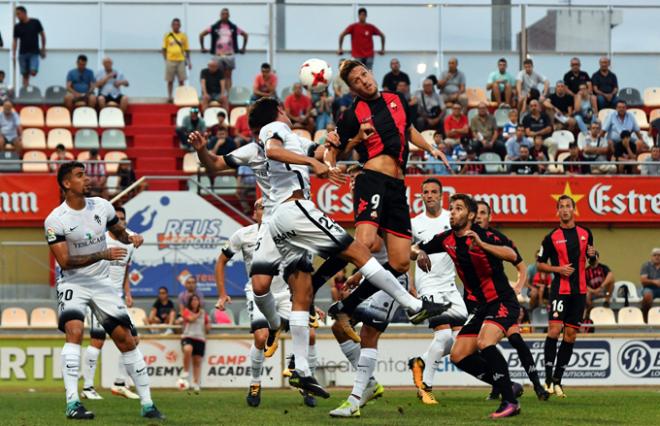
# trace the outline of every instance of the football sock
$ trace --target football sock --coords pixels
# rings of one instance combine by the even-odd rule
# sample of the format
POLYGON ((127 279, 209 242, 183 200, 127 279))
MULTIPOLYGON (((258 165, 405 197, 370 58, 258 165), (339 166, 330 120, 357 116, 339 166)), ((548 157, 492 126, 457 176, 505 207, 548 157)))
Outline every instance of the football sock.
POLYGON ((250 350, 251 370, 251 379, 250 384, 260 384, 261 382, 262 367, 264 360, 264 353, 263 349, 258 349, 253 343, 250 350))
POLYGON ((122 353, 121 358, 126 368, 127 373, 131 378, 136 386, 136 390, 140 398, 141 406, 152 405, 149 382, 149 378, 144 358, 140 350, 137 347, 136 349, 122 353))
POLYGON ((316 367, 317 365, 317 355, 316 346, 314 345, 309 345, 308 352, 308 362, 310 370, 312 376, 315 376, 316 367))
POLYGON ((547 385, 552 383, 552 377, 555 360, 557 353, 557 345, 558 339, 546 337, 544 348, 545 381, 547 385))
POLYGON ((80 366, 81 350, 81 346, 73 343, 65 343, 61 353, 61 361, 64 385, 65 385, 66 398, 67 404, 79 401, 78 390, 78 383, 80 366))
POLYGON ((434 337, 426 352, 422 357, 425 362, 425 368, 423 374, 423 382, 428 386, 433 386, 435 373, 440 365, 444 356, 450 352, 452 337, 451 329, 442 329, 434 332, 434 337))
POLYGON ((309 313, 306 311, 292 311, 289 318, 289 323, 293 349, 292 351, 295 359, 296 369, 302 372, 303 376, 310 376, 311 374, 308 361, 309 341, 309 313))
POLYGON ((490 369, 485 359, 478 353, 474 353, 455 363, 458 368, 480 380, 491 385, 494 385, 493 379, 490 373, 490 369))
MULTIPOLYGON (((384 291, 393 298, 401 305, 409 311, 418 312, 422 309, 422 301, 413 297, 401 284, 393 274, 380 265, 376 259, 372 257, 360 269, 360 271, 366 279, 379 289, 384 291)), ((357 287, 359 289, 365 282, 357 287)))
MULTIPOLYGON (((367 278, 361 284, 344 299, 341 301, 342 305, 342 311, 349 314, 352 314, 359 304, 373 295, 380 289, 377 285, 372 284, 367 278)), ((387 263, 382 265, 384 269, 388 271, 396 278, 397 278, 403 274, 395 270, 387 263)), ((365 277, 367 276, 363 273, 365 277)))
POLYGON ((124 365, 121 361, 121 359, 119 359, 118 366, 118 371, 114 383, 115 386, 127 386, 128 388, 128 384, 126 379, 127 377, 127 373, 124 365))
POLYGON ((574 343, 569 343, 563 339, 557 355, 557 361, 553 377, 553 383, 561 384, 562 377, 570 361, 573 351, 574 343))
POLYGON ((326 284, 325 283, 340 271, 344 269, 348 264, 348 262, 340 258, 336 257, 331 257, 326 260, 314 273, 312 277, 312 281, 314 296, 322 286, 326 284))
POLYGON ((509 402, 516 403, 517 401, 513 392, 512 385, 509 374, 507 362, 495 345, 491 345, 481 350, 482 356, 487 362, 491 372, 494 384, 501 392, 503 400, 509 402))
POLYGON ((83 375, 83 388, 88 388, 94 386, 94 381, 98 357, 100 352, 101 351, 97 348, 91 345, 86 348, 84 359, 82 375, 83 375))
POLYGON ((354 386, 348 400, 353 406, 359 406, 361 398, 372 377, 377 362, 378 354, 378 350, 375 348, 361 348, 360 357, 358 363, 356 376, 354 382, 354 386))
POLYGON ((343 353, 346 357, 353 368, 357 370, 357 366, 360 356, 360 345, 352 340, 347 340, 347 341, 340 343, 340 347, 343 353))
POLYGON ((272 292, 268 291, 265 295, 254 295, 254 301, 259 310, 264 316, 269 324, 269 328, 272 330, 280 329, 279 328, 281 324, 280 316, 278 315, 276 303, 275 299, 272 292))
POLYGON ((540 382, 534 359, 529 348, 518 332, 508 337, 509 342, 516 350, 521 363, 532 383, 535 387, 540 386, 540 382))

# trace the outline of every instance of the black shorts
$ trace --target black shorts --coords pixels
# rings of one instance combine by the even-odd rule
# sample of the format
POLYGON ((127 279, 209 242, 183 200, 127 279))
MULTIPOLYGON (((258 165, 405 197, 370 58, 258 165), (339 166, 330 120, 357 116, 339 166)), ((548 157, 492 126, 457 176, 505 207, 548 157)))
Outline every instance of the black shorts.
POLYGON ((204 356, 205 350, 205 343, 206 342, 190 338, 182 338, 181 342, 181 346, 190 345, 192 346, 192 356, 204 356))
POLYGON ((370 170, 365 170, 356 177, 354 192, 354 209, 356 226, 362 223, 370 223, 376 226, 381 230, 408 239, 412 238, 410 214, 406 193, 406 187, 403 180, 394 178, 381 173, 370 170))
POLYGON ((114 102, 118 104, 119 104, 123 96, 124 95, 120 94, 116 97, 109 95, 100 95, 103 96, 105 98, 106 102, 114 102))
POLYGON ((506 336, 508 329, 517 324, 520 311, 520 306, 516 299, 506 299, 504 300, 497 300, 480 306, 472 318, 462 328, 458 334, 458 337, 473 337, 478 335, 484 323, 489 323, 498 326, 506 336))
POLYGON ((552 294, 550 302, 550 310, 548 311, 549 319, 549 323, 563 323, 564 326, 579 329, 584 316, 586 301, 586 294, 568 295, 552 294))
MULTIPOLYGON (((614 154, 615 158, 619 158, 625 156, 623 155, 627 154, 627 150, 626 150, 621 142, 615 142, 613 147, 614 149, 614 154)), ((630 148, 633 154, 636 154, 636 143, 631 140, 630 143, 630 148)))

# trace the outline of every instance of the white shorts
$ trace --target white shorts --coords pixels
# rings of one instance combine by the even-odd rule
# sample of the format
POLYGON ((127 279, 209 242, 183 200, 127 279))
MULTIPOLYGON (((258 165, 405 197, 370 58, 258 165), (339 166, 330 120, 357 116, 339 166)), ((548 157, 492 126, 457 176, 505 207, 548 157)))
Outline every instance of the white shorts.
POLYGON ((311 200, 296 200, 283 203, 275 208, 269 226, 271 234, 277 248, 281 254, 283 271, 285 281, 291 273, 297 270, 308 272, 312 272, 311 256, 315 254, 325 258, 337 255, 345 250, 353 242, 353 238, 340 226, 317 208, 311 200))
POLYGON ((268 222, 262 222, 258 231, 257 241, 253 255, 253 259, 249 275, 262 275, 277 276, 280 272, 280 253, 274 242, 270 232, 268 222))
POLYGON ((77 320, 84 321, 87 307, 89 308, 107 334, 111 334, 117 326, 122 325, 132 329, 133 325, 128 313, 124 300, 120 297, 109 278, 101 278, 88 285, 74 284, 61 281, 57 283, 58 315, 58 328, 63 332, 65 323, 71 320, 77 320))
MULTIPOLYGON (((248 312, 251 324, 251 332, 264 328, 268 328, 269 324, 263 313, 258 308, 254 302, 254 293, 250 290, 246 290, 246 299, 248 312)), ((289 318, 292 308, 291 294, 287 291, 285 292, 274 292, 272 293, 275 299, 277 312, 279 316, 285 319, 289 318)))
POLYGON ((435 329, 434 328, 441 325, 449 325, 452 327, 462 326, 466 323, 468 314, 466 306, 462 297, 458 290, 455 289, 450 291, 438 291, 421 294, 418 297, 423 300, 428 300, 435 303, 451 302, 451 308, 441 315, 429 319, 429 328, 435 329))
MULTIPOLYGON (((358 305, 353 315, 353 320, 370 326, 381 332, 384 332, 399 308, 400 304, 384 291, 380 290, 358 305)), ((407 290, 408 288, 408 274, 403 274, 398 279, 402 286, 407 290)))

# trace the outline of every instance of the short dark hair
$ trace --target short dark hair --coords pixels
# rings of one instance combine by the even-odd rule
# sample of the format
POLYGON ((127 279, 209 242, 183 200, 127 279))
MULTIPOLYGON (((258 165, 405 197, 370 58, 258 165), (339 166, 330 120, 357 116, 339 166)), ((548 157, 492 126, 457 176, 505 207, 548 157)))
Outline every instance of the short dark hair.
POLYGON ((429 177, 422 182, 422 187, 427 184, 436 184, 439 186, 440 190, 441 194, 443 189, 443 188, 442 184, 439 179, 438 179, 434 177, 429 177))
POLYGON ((164 290, 167 294, 168 292, 168 291, 167 287, 163 286, 161 286, 160 288, 159 286, 159 291, 164 290))
POLYGON ((523 65, 524 65, 528 64, 533 65, 533 63, 532 59, 526 59, 523 61, 523 65))
POLYGON ((64 145, 60 143, 61 144, 56 145, 56 151, 64 150, 66 149, 64 145))
POLYGON ((466 194, 462 193, 455 193, 450 198, 450 203, 457 201, 463 201, 469 213, 477 213, 477 204, 475 200, 470 196, 466 194))
POLYGON ((361 13, 367 14, 367 9, 363 7, 362 7, 358 9, 358 15, 363 14, 361 13))
POLYGON ((261 64, 261 69, 271 69, 271 65, 269 63, 265 62, 261 64))
POLYGON ((491 213, 491 208, 489 204, 486 201, 482 200, 477 200, 476 202, 477 206, 482 205, 486 207, 489 216, 491 213))
POLYGON ((225 111, 221 110, 219 110, 217 114, 217 117, 221 116, 225 118, 228 116, 226 114, 225 111))
POLYGON ((507 62, 506 58, 503 57, 499 59, 498 62, 498 63, 501 62, 507 63, 507 62))
POLYGON ((63 181, 68 178, 71 172, 76 168, 81 168, 84 170, 85 167, 83 163, 76 161, 73 161, 62 164, 60 167, 57 174, 57 180, 58 184, 63 191, 65 188, 63 185, 63 181))
POLYGON ((577 142, 570 142, 569 145, 569 149, 578 148, 578 146, 577 142))
POLYGON ((5 71, 4 70, 0 70, 0 75, 5 76, 5 71))
POLYGON ((617 101, 615 105, 617 105, 621 103, 625 105, 623 106, 627 106, 627 102, 624 100, 619 98, 618 100, 617 98, 617 101))
POLYGON ((77 61, 83 61, 87 62, 88 60, 87 56, 84 54, 80 54, 79 56, 78 54, 77 61))
POLYGON ((621 130, 620 137, 621 139, 625 138, 629 138, 633 135, 632 134, 629 130, 623 130, 622 132, 621 130))
POLYGON ((27 11, 25 7, 23 6, 17 6, 16 9, 16 11, 20 11, 24 13, 27 13, 27 11))
POLYGON ((350 88, 350 84, 348 78, 352 70, 357 67, 361 66, 366 68, 364 64, 358 60, 354 59, 349 59, 342 62, 340 66, 340 77, 350 88))
POLYGON ((575 205, 575 200, 571 197, 569 195, 563 194, 557 199, 557 203, 556 204, 558 209, 562 200, 566 200, 566 199, 570 200, 573 208, 575 208, 576 204, 575 205))
POLYGON ((115 206, 114 208, 115 212, 120 212, 124 214, 125 217, 126 215, 126 210, 121 206, 115 206))
POLYGON ((181 23, 181 20, 178 18, 174 18, 172 21, 172 23, 178 22, 181 23))
POLYGON ((248 114, 248 124, 251 130, 256 132, 266 125, 276 120, 279 113, 279 102, 277 99, 270 97, 265 97, 259 99, 249 107, 248 114))

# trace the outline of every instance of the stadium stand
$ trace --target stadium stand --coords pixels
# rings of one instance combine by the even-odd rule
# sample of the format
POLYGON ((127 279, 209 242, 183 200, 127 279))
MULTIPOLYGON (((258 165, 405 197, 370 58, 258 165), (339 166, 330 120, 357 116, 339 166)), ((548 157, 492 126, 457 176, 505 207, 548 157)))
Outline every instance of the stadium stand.
POLYGON ((46 149, 46 138, 43 130, 35 128, 24 129, 22 136, 22 143, 23 149, 29 149, 33 150, 46 149))
POLYGON ((630 303, 637 303, 641 302, 641 298, 638 294, 636 286, 633 282, 627 281, 618 281, 614 283, 613 292, 613 300, 615 303, 622 304, 626 303, 626 299, 630 303))
POLYGON ((115 174, 119 166, 119 161, 125 160, 128 158, 125 152, 117 151, 110 151, 105 154, 104 159, 106 163, 105 168, 106 166, 106 172, 110 174, 115 174))
POLYGON ((103 131, 101 138, 101 146, 103 149, 124 150, 127 148, 125 133, 121 130, 115 129, 108 129, 103 131))
POLYGON ((62 86, 54 85, 56 86, 51 86, 46 89, 44 97, 43 103, 47 105, 57 105, 62 104, 64 96, 67 90, 62 86))
POLYGON ((174 98, 174 104, 177 106, 186 106, 190 107, 199 105, 199 97, 197 92, 195 88, 191 86, 180 86, 175 89, 174 98))
POLYGON ((80 128, 95 128, 99 125, 98 121, 98 117, 95 109, 90 107, 85 106, 81 106, 73 110, 72 123, 73 127, 80 128))
POLYGON ((57 145, 62 144, 67 149, 73 149, 73 138, 70 130, 61 128, 58 128, 48 131, 47 149, 55 149, 57 145))
POLYGON ((46 126, 50 128, 62 127, 67 128, 72 126, 71 121, 71 116, 69 110, 61 106, 53 106, 48 109, 46 115, 46 126))
POLYGON ((616 321, 614 312, 612 309, 605 307, 596 307, 591 310, 590 317, 594 325, 616 325, 616 321))
POLYGON ((635 106, 640 106, 644 104, 639 90, 629 87, 620 89, 618 94, 618 98, 624 100, 628 105, 635 106))
POLYGON ((199 169, 199 161, 196 152, 189 152, 184 155, 183 160, 183 166, 182 168, 184 173, 197 173, 199 169))
POLYGON ((146 324, 147 315, 146 314, 144 309, 137 307, 133 307, 128 309, 129 314, 131 317, 134 323, 140 325, 146 324))
POLYGON ((224 112, 226 118, 228 121, 229 117, 228 111, 221 107, 209 107, 204 111, 203 118, 206 124, 207 128, 210 128, 218 124, 218 120, 217 116, 220 112, 224 112))
POLYGON ((119 108, 115 107, 105 107, 99 111, 98 127, 103 128, 124 128, 125 126, 124 116, 122 112, 119 108))
POLYGON ((643 326, 645 323, 643 317, 641 309, 636 307, 624 307, 619 310, 617 316, 617 324, 622 325, 638 325, 643 326))
POLYGON ((648 313, 648 324, 653 325, 660 325, 660 307, 655 306, 651 308, 648 313))
POLYGON ((16 307, 10 307, 3 309, 0 321, 0 326, 24 327, 28 327, 28 317, 27 313, 24 308, 16 307))
POLYGON ((55 310, 49 307, 37 307, 32 310, 30 316, 30 325, 34 327, 50 327, 54 328, 57 327, 57 316, 55 310))
POLYGON ((88 149, 99 148, 100 146, 98 133, 92 129, 81 129, 76 132, 74 141, 74 145, 76 149, 88 149))
POLYGON ((643 98, 643 102, 646 107, 660 107, 660 87, 651 87, 644 90, 643 98))
POLYGON ((44 152, 36 150, 24 152, 23 159, 25 161, 36 162, 34 163, 24 162, 22 165, 22 172, 33 172, 37 173, 40 172, 45 173, 49 171, 47 162, 48 158, 44 152))
POLYGON ((43 127, 45 124, 44 114, 42 109, 40 107, 32 106, 26 106, 20 109, 20 122, 23 127, 43 127))
POLYGON ((43 99, 41 91, 37 86, 30 85, 26 87, 21 87, 19 90, 19 94, 17 99, 17 103, 24 104, 38 104, 42 103, 43 99))
POLYGON ((250 100, 251 94, 252 96, 251 90, 245 87, 237 86, 232 86, 230 90, 228 100, 231 105, 238 106, 243 106, 248 104, 250 100))
POLYGON ((247 108, 245 107, 236 107, 231 110, 229 120, 229 125, 233 128, 236 124, 237 119, 241 116, 247 114, 247 108))

